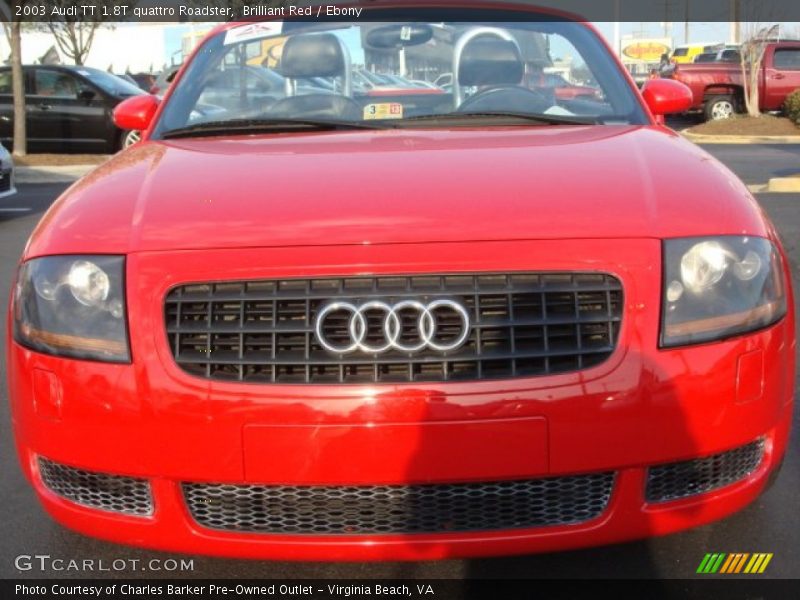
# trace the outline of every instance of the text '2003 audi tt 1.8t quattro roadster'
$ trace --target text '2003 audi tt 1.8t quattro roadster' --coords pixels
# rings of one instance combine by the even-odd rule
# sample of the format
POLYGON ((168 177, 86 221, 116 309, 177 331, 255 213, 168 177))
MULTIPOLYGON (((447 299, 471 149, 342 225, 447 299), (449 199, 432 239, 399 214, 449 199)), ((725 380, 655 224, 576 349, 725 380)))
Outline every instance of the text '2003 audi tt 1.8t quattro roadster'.
POLYGON ((720 519, 753 501, 776 472, 786 448, 793 398, 795 337, 788 264, 775 231, 743 184, 709 155, 661 125, 663 113, 685 110, 691 101, 687 88, 672 80, 649 80, 641 94, 595 30, 585 22, 531 8, 428 5, 408 9, 377 2, 361 20, 262 21, 220 25, 200 44, 163 99, 139 95, 116 107, 117 126, 143 131, 142 141, 94 170, 58 199, 35 230, 20 262, 9 315, 9 382, 20 463, 45 508, 57 521, 93 537, 173 551, 281 559, 413 559, 549 551, 659 535, 720 519), (547 85, 546 68, 571 55, 569 80, 593 93, 568 98, 547 85), (396 86, 378 97, 353 84, 355 69, 395 75, 396 86), (277 92, 260 86, 275 74, 285 82, 277 92), (449 74, 451 86, 421 85, 449 74))

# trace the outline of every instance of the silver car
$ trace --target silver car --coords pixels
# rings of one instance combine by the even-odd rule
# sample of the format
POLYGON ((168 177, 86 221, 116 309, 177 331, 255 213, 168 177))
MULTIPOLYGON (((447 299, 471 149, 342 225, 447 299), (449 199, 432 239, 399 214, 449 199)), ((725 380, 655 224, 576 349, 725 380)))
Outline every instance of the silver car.
POLYGON ((5 147, 0 144, 0 198, 12 195, 16 193, 16 189, 14 183, 14 165, 11 155, 5 147))

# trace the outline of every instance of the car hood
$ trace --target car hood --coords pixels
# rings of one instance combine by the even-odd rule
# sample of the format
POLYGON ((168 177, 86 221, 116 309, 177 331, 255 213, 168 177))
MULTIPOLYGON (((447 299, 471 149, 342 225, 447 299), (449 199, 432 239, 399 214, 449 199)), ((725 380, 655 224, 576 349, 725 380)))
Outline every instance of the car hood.
POLYGON ((728 233, 767 234, 764 216, 743 184, 711 156, 671 131, 657 127, 609 126, 535 126, 482 129, 356 131, 145 142, 116 156, 73 185, 46 214, 30 241, 27 256, 55 253, 116 253, 181 249, 571 238, 657 238, 728 233))

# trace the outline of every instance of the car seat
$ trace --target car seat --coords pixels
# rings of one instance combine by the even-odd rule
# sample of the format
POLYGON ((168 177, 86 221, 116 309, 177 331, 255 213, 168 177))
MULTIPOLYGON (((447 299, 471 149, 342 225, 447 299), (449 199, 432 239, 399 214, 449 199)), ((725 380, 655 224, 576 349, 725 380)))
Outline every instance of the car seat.
MULTIPOLYGON (((285 43, 282 53, 279 71, 281 75, 290 80, 315 77, 346 77, 352 67, 340 40, 333 33, 297 35, 289 38, 285 43)), ((359 105, 350 97, 335 93, 310 93, 312 94, 290 95, 277 101, 270 111, 270 116, 280 118, 318 118, 336 120, 361 120, 363 115, 359 105)))
POLYGON ((545 95, 521 86, 524 74, 524 65, 519 48, 515 42, 492 37, 482 36, 471 39, 463 49, 458 69, 457 78, 459 86, 478 86, 479 90, 460 104, 456 112, 503 112, 542 113, 552 105, 545 95))

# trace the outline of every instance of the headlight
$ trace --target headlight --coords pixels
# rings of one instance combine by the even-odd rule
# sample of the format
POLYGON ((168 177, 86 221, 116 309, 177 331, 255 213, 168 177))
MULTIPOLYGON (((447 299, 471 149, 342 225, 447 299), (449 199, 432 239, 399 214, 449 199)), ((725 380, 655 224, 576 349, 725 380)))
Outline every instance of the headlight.
POLYGON ((27 347, 48 354, 114 362, 128 362, 130 358, 128 343, 124 296, 124 257, 100 255, 96 256, 56 256, 33 259, 20 266, 14 297, 14 340, 27 347))
POLYGON ((726 236, 711 238, 691 238, 667 240, 664 244, 664 272, 661 346, 675 346, 716 340, 762 328, 779 320, 786 312, 786 297, 780 256, 770 241, 755 237, 726 236))

